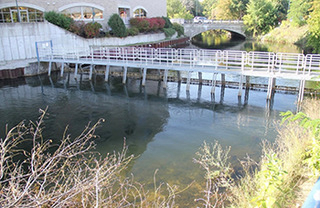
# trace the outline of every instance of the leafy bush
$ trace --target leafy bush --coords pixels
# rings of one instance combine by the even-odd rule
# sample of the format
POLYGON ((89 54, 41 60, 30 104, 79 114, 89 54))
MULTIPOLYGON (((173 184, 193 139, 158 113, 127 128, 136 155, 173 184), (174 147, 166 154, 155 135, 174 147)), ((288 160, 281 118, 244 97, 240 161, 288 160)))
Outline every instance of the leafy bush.
POLYGON ((166 23, 164 19, 160 17, 157 17, 156 19, 159 25, 159 29, 163 29, 165 25, 165 23, 166 23))
POLYGON ((129 36, 134 36, 139 34, 139 32, 138 28, 134 27, 132 27, 128 29, 127 28, 127 32, 129 36))
POLYGON ((183 35, 184 35, 184 27, 181 25, 177 23, 173 23, 173 28, 176 32, 177 31, 179 37, 183 35))
POLYGON ((149 22, 149 26, 148 31, 154 31, 158 30, 160 25, 159 24, 156 18, 151 18, 146 20, 149 22))
POLYGON ((84 27, 84 33, 86 38, 90 38, 97 37, 99 35, 100 31, 100 30, 102 27, 102 25, 96 22, 89 22, 91 23, 87 23, 84 27))
POLYGON ((75 21, 73 19, 64 15, 65 14, 58 13, 54 11, 48 11, 50 12, 45 12, 45 19, 49 22, 65 29, 68 30, 70 29, 70 25, 75 21))
POLYGON ((123 21, 118 14, 113 14, 110 18, 108 22, 108 25, 111 27, 113 35, 115 35, 117 37, 126 37, 127 35, 127 30, 123 21))
POLYGON ((171 28, 172 26, 172 24, 169 18, 168 17, 164 17, 164 15, 162 18, 165 22, 164 28, 171 28))
POLYGON ((134 18, 130 19, 130 25, 139 29, 140 32, 152 31, 156 31, 160 29, 164 28, 165 24, 165 20, 163 18, 159 17, 156 17, 152 18, 134 18))
POLYGON ((172 37, 175 33, 176 31, 172 28, 165 28, 163 29, 166 37, 172 37))
POLYGON ((82 21, 75 21, 70 25, 70 29, 69 30, 74 33, 80 36, 85 37, 85 35, 84 28, 86 24, 82 21))
POLYGON ((131 26, 134 27, 138 28, 139 32, 145 32, 149 30, 150 23, 149 22, 146 18, 132 18, 131 20, 130 18, 130 22, 129 20, 131 26))

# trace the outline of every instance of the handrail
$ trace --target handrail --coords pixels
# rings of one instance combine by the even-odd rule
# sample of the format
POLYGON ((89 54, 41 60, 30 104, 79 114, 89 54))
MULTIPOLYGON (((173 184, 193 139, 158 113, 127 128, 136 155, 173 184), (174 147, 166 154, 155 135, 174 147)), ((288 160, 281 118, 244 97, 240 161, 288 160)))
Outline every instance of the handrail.
POLYGON ((166 67, 175 66, 185 67, 189 70, 195 67, 205 67, 212 66, 212 70, 218 69, 239 71, 244 72, 263 72, 277 74, 285 73, 300 76, 316 76, 320 75, 320 54, 308 54, 306 55, 298 53, 280 53, 253 51, 248 52, 244 51, 221 50, 193 49, 156 48, 122 47, 92 47, 88 50, 73 52, 66 51, 60 48, 40 47, 38 50, 39 59, 60 60, 67 62, 67 60, 89 61, 93 62, 100 61, 108 63, 115 62, 120 62, 126 64, 138 63, 143 65, 166 66, 166 67))

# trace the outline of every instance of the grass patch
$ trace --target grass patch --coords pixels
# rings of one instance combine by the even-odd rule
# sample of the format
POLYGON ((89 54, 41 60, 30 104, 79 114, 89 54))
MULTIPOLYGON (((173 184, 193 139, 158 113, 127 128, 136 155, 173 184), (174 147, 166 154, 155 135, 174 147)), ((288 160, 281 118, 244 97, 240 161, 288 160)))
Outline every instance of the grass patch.
POLYGON ((285 21, 283 21, 281 25, 270 32, 261 38, 262 41, 265 42, 274 42, 286 44, 288 43, 290 44, 294 44, 298 42, 299 40, 304 38, 305 37, 308 30, 308 26, 306 25, 300 27, 294 26, 292 26, 289 22, 285 21))

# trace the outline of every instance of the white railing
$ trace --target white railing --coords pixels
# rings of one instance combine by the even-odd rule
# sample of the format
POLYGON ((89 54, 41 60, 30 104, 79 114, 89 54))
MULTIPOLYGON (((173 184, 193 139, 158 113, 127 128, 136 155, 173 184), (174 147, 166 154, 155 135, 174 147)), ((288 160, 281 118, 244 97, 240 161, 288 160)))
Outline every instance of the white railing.
POLYGON ((186 24, 243 24, 243 21, 241 20, 221 20, 207 19, 203 20, 200 22, 195 22, 192 18, 191 20, 179 19, 171 19, 169 20, 173 23, 186 24))
POLYGON ((226 51, 216 50, 209 50, 161 48, 156 49, 152 48, 121 47, 91 47, 90 50, 85 50, 74 52, 67 52, 61 49, 48 47, 46 48, 40 48, 38 52, 40 60, 52 61, 77 62, 98 62, 106 65, 118 62, 125 64, 128 66, 136 64, 144 65, 147 67, 151 65, 158 66, 161 70, 161 66, 172 66, 172 69, 181 70, 189 70, 205 68, 214 71, 218 69, 227 71, 232 70, 242 72, 246 71, 250 72, 283 73, 297 75, 311 75, 316 76, 320 75, 320 54, 309 54, 307 55, 295 53, 282 53, 264 52, 250 51, 252 52, 224 50, 226 51))

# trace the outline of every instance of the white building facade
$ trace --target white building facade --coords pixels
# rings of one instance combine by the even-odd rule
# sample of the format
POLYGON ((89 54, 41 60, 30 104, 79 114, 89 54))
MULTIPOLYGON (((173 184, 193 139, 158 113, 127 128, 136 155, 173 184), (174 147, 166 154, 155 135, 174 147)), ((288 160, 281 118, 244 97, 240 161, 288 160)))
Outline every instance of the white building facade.
POLYGON ((85 0, 81 1, 75 0, 18 0, 15 1, 11 0, 0 0, 0 23, 10 23, 19 22, 41 22, 44 18, 44 12, 54 11, 63 13, 77 21, 82 21, 86 22, 95 21, 101 23, 105 28, 110 16, 115 13, 120 15, 126 24, 128 24, 129 19, 133 17, 159 17, 167 15, 166 8, 166 0, 159 0, 155 1, 147 0, 85 0))

